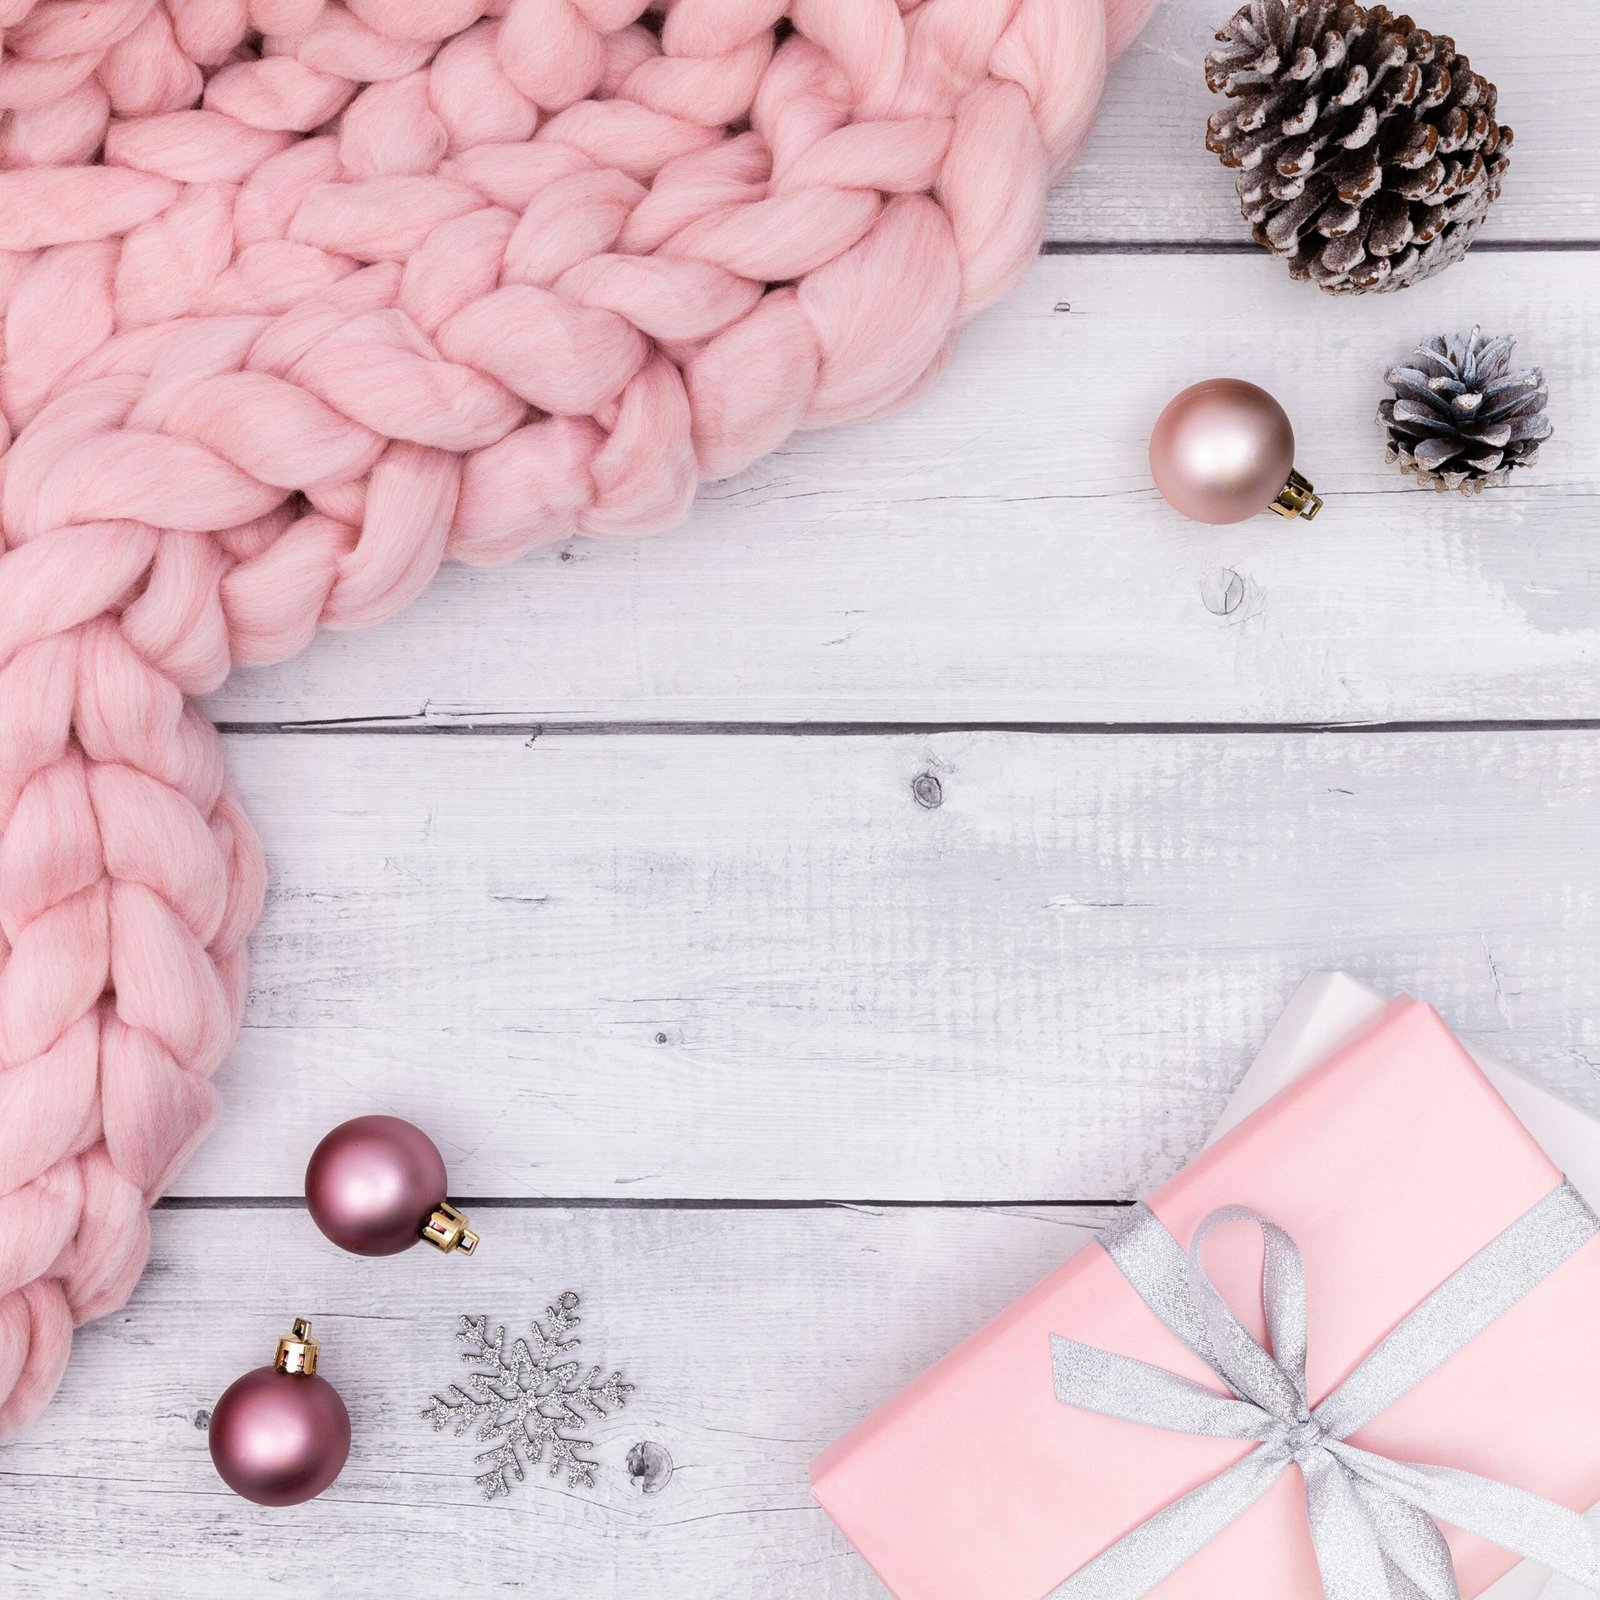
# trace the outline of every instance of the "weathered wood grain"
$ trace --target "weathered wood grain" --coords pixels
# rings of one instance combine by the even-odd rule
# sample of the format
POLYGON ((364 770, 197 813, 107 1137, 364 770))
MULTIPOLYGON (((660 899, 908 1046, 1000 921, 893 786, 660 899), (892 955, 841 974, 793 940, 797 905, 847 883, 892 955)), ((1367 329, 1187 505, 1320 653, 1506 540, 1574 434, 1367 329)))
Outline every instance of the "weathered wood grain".
POLYGON ((220 1075, 227 1112, 181 1183, 187 1195, 295 1195, 316 1138, 342 1118, 377 1109, 414 1117, 441 1139, 458 1193, 474 1195, 1003 1201, 1129 1198, 1196 1151, 1281 1005, 1308 969, 1339 965, 1433 1001, 1464 1034, 1600 1106, 1600 734, 1533 733, 1139 736, 988 734, 823 737, 254 735, 229 738, 230 755, 269 852, 273 876, 243 1040, 220 1075))
MULTIPOLYGON (((1232 0, 1161 0, 1144 33, 1114 69, 1098 124, 1082 160, 1052 196, 1049 235, 1060 241, 1158 242, 1175 241, 1248 242, 1249 232, 1239 215, 1232 177, 1204 148, 1206 120, 1218 102, 1206 88, 1202 63, 1216 29, 1236 8, 1232 0)), ((1600 17, 1593 6, 1561 5, 1542 8, 1534 26, 1507 25, 1513 15, 1500 0, 1427 0, 1390 9, 1409 11, 1422 26, 1451 35, 1476 68, 1500 89, 1499 114, 1515 130, 1514 164, 1483 237, 1492 243, 1600 239, 1600 192, 1595 181, 1595 153, 1600 144, 1600 98, 1594 94, 1592 64, 1600 53, 1600 17)))
POLYGON ((1587 255, 1476 256, 1428 285, 1355 303, 1309 294, 1268 261, 1246 258, 1045 258, 1013 300, 972 327, 943 377, 911 411, 861 428, 810 435, 706 496, 687 527, 651 542, 584 541, 493 572, 450 569, 408 614, 362 635, 324 635, 305 656, 274 670, 239 674, 212 703, 215 714, 236 723, 372 717, 430 720, 1312 721, 1600 715, 1600 580, 1592 511, 1600 494, 1600 348, 1589 330, 1595 271, 1587 255), (1429 332, 1476 322, 1521 333, 1525 357, 1548 371, 1556 436, 1527 482, 1465 502, 1419 489, 1384 463, 1375 413, 1386 365, 1429 332), (1145 459, 1149 424, 1178 387, 1223 372, 1259 380, 1280 395, 1296 422, 1301 466, 1329 499, 1318 522, 1300 527, 1266 515, 1220 531, 1185 522, 1156 496, 1145 459))
POLYGON ((471 1262, 420 1251, 378 1262, 343 1256, 321 1239, 302 1212, 250 1209, 158 1214, 153 1261, 128 1312, 83 1329, 63 1390, 39 1424, 0 1451, 0 1588, 10 1600, 55 1600, 69 1592, 137 1600, 303 1596, 435 1600, 451 1595, 531 1595, 606 1600, 872 1600, 884 1591, 809 1496, 807 1465, 814 1454, 1066 1257, 1104 1214, 829 1208, 797 1211, 494 1210, 471 1262), (510 1499, 484 1504, 472 1480, 472 1441, 434 1433, 417 1411, 462 1371, 452 1331, 466 1311, 523 1326, 568 1286, 581 1293, 585 1359, 621 1368, 638 1389, 626 1410, 586 1431, 604 1471, 593 1496, 531 1478, 510 1499), (228 1493, 214 1475, 204 1437, 209 1408, 234 1376, 267 1360, 292 1315, 308 1315, 324 1344, 323 1367, 351 1410, 355 1444, 344 1475, 322 1499, 293 1510, 262 1511, 228 1493), (626 1454, 640 1440, 665 1446, 677 1469, 664 1489, 646 1497, 627 1478, 626 1454))

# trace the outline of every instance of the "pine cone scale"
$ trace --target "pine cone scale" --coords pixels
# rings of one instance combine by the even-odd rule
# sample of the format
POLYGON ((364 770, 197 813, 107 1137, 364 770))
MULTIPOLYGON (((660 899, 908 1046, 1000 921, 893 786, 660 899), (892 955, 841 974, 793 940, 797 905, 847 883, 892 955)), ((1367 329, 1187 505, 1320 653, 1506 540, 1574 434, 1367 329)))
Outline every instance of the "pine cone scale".
POLYGON ((1464 255, 1502 186, 1513 134, 1495 120, 1496 90, 1473 70, 1448 36, 1431 34, 1383 7, 1315 0, 1248 0, 1221 31, 1206 63, 1207 83, 1228 102, 1209 119, 1206 145, 1235 176, 1241 211, 1261 244, 1286 258, 1291 272, 1333 292, 1399 288, 1431 276, 1464 255))

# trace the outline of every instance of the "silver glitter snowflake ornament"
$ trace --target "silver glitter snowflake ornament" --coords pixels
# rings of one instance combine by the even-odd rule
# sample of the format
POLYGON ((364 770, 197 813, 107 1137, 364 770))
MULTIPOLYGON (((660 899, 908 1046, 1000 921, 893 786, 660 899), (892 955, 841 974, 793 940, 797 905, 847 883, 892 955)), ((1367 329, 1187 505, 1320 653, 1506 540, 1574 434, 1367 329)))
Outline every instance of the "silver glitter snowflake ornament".
POLYGON ((598 1464, 580 1452, 593 1447, 592 1441, 572 1435, 592 1417, 603 1418, 623 1407, 634 1388, 615 1371, 606 1379, 597 1365, 582 1377, 583 1362, 568 1357, 582 1342, 570 1334, 579 1325, 579 1294, 567 1290, 546 1312, 547 1326, 534 1319, 531 1339, 516 1338, 507 1350, 505 1326, 490 1332, 487 1317, 462 1316, 456 1338, 466 1346, 461 1356, 471 1369, 464 1385, 452 1383, 443 1395, 435 1394, 420 1414, 440 1432, 448 1423, 459 1438, 475 1427, 477 1440, 491 1445, 475 1459, 485 1469, 475 1478, 487 1501, 510 1493, 512 1481, 522 1482, 529 1468, 544 1463, 551 1478, 565 1474, 568 1488, 592 1489, 598 1464))

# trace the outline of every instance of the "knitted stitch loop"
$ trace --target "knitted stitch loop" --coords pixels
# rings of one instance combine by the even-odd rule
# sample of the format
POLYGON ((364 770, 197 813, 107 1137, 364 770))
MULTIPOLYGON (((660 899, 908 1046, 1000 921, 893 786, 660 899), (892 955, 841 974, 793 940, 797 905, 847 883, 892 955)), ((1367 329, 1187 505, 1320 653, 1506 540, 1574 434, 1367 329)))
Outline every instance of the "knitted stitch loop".
POLYGON ((147 1212, 215 1115, 211 1076, 239 1026, 246 944, 263 898, 263 855, 225 780, 218 735, 193 706, 237 664, 283 660, 328 627, 377 622, 419 595, 444 559, 500 563, 541 542, 655 532, 683 518, 702 479, 735 473, 797 429, 868 417, 911 396, 938 366, 959 322, 1015 284, 1038 250, 1046 189, 1087 136, 1106 70, 1153 0, 220 0, 0 0, 0 1435, 37 1413, 60 1380, 74 1326, 126 1303, 147 1255, 147 1212))

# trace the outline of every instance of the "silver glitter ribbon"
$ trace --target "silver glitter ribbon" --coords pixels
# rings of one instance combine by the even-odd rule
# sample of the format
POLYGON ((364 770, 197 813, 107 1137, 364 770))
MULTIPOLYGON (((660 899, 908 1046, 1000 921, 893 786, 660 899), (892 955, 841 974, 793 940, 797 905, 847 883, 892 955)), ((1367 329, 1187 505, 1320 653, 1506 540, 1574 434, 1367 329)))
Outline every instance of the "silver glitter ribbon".
POLYGON ((1052 1335, 1056 1396, 1064 1404, 1142 1425, 1221 1439, 1259 1442, 1240 1462, 1155 1514, 1051 1591, 1045 1600, 1138 1600, 1173 1573, 1259 1499, 1291 1463, 1304 1475, 1312 1539, 1327 1600, 1460 1600, 1453 1564, 1436 1518, 1552 1568, 1580 1583, 1600 1588, 1600 1553, 1582 1516, 1532 1493, 1456 1469, 1385 1458, 1346 1441, 1499 1318, 1600 1231, 1600 1219, 1565 1182, 1508 1227, 1402 1320, 1337 1389, 1312 1408, 1306 1388, 1307 1312, 1303 1258, 1293 1238, 1277 1224, 1241 1206, 1222 1207, 1200 1223, 1187 1254, 1153 1212, 1141 1205, 1103 1239, 1104 1248, 1156 1316, 1223 1380, 1226 1396, 1151 1364, 1052 1335), (1262 1294, 1268 1338, 1265 1349, 1243 1327, 1203 1267, 1206 1236, 1222 1224, 1244 1221, 1258 1226, 1265 1242, 1262 1294))

